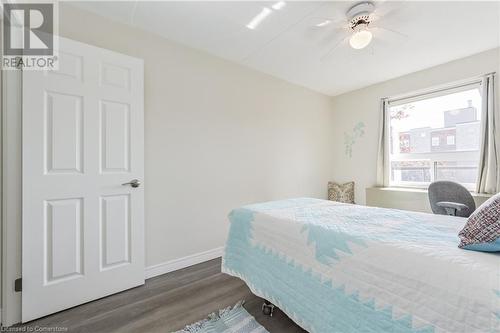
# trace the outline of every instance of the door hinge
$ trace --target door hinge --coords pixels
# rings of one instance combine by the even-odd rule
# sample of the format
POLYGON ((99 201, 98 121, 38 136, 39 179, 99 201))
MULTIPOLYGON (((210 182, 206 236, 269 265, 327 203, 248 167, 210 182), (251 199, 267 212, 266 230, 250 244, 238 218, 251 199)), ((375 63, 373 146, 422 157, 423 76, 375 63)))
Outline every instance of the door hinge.
POLYGON ((14 281, 14 291, 17 292, 21 292, 22 290, 22 278, 19 278, 14 281))

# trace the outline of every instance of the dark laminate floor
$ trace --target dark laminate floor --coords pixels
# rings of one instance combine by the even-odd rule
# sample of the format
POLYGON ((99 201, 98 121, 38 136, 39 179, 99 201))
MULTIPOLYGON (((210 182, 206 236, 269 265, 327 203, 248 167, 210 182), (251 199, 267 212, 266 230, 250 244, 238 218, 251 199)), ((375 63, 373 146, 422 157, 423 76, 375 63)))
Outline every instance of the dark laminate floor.
POLYGON ((207 314, 230 305, 234 305, 237 301, 245 299, 245 308, 271 333, 288 332, 286 333, 305 332, 279 310, 275 311, 273 317, 264 316, 261 311, 262 300, 251 293, 246 285, 239 279, 220 273, 220 259, 215 259, 207 262, 147 280, 145 285, 132 289, 39 319, 25 325, 30 326, 67 327, 69 332, 90 332, 94 333, 103 332, 171 332, 182 328, 186 325, 205 318, 207 314))

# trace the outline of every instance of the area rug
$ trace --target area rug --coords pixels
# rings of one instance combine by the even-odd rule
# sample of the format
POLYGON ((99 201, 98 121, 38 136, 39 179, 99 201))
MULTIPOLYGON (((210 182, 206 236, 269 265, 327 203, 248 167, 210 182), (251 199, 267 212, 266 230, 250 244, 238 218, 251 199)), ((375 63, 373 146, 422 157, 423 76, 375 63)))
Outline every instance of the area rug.
POLYGON ((253 316, 252 316, 244 309, 242 300, 236 304, 237 305, 220 310, 209 315, 208 318, 187 326, 182 330, 173 333, 270 333, 257 322, 253 316))

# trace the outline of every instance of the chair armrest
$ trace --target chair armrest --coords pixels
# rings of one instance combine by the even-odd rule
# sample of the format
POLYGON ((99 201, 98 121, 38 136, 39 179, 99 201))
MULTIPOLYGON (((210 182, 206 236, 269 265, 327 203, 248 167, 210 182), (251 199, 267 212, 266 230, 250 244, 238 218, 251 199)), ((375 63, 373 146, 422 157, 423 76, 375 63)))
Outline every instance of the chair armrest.
POLYGON ((459 203, 453 202, 441 201, 443 202, 437 202, 436 205, 443 208, 449 208, 454 209, 458 211, 465 210, 469 208, 467 205, 459 203))

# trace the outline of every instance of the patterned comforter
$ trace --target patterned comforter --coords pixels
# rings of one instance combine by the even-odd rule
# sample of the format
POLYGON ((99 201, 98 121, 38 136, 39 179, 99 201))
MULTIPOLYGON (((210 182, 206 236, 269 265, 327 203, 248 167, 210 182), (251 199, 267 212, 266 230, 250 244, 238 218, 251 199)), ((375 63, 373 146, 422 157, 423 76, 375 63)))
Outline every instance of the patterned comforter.
POLYGON ((232 211, 229 216, 231 224, 223 258, 222 271, 245 281, 253 292, 275 304, 299 325, 310 332, 326 333, 343 332, 500 332, 500 253, 484 253, 458 249, 458 233, 466 222, 463 218, 335 203, 318 199, 300 198, 245 206, 232 211))

